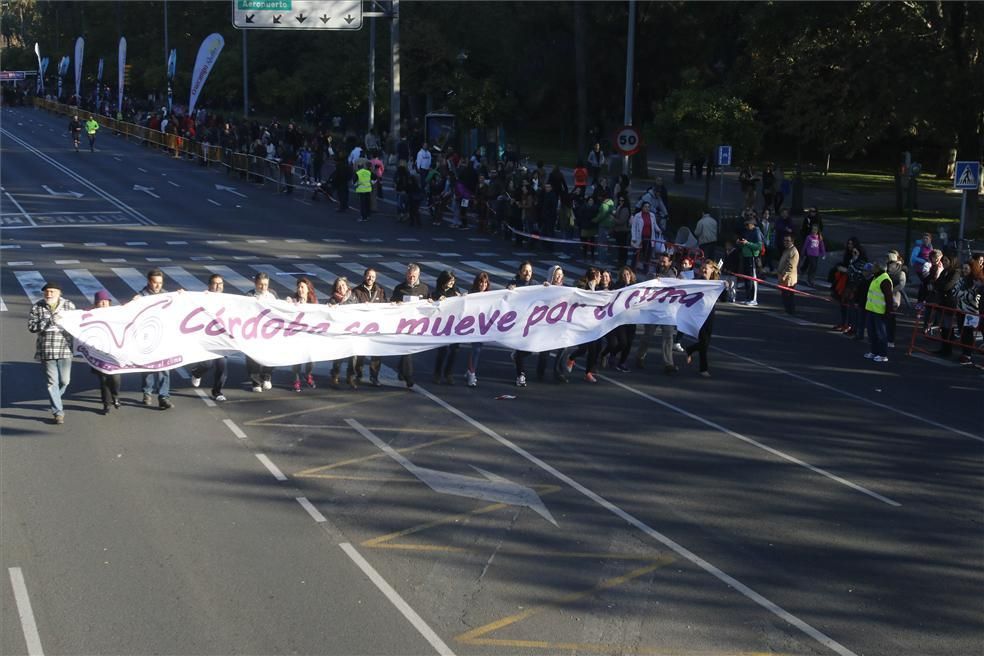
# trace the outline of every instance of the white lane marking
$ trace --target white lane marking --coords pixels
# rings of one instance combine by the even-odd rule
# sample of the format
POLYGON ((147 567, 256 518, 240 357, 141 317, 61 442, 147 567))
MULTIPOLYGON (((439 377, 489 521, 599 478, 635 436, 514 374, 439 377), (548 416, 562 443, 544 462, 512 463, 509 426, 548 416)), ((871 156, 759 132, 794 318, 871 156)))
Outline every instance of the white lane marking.
POLYGON ((127 260, 124 258, 101 258, 102 263, 125 263, 127 260))
POLYGON ((23 574, 20 567, 10 567, 9 573, 19 617, 24 635, 29 656, 43 656, 43 650, 37 626, 23 574))
POLYGON ((418 385, 413 389, 418 393, 423 395, 469 424, 548 473, 655 540, 661 543, 698 567, 739 592, 744 596, 833 651, 843 656, 857 656, 853 652, 809 624, 784 609, 665 535, 656 530, 547 463, 486 426, 418 385))
POLYGON ((314 506, 306 497, 295 497, 298 502, 316 522, 321 523, 327 522, 327 520, 314 506))
POLYGON ((212 400, 206 392, 198 388, 194 388, 194 390, 198 396, 200 396, 203 401, 207 407, 216 407, 217 404, 212 400))
MULTIPOLYGON (((335 279, 340 276, 317 265, 310 263, 299 263, 295 266, 305 274, 314 276, 325 282, 330 286, 333 285, 335 279)), ((356 286, 357 283, 350 283, 350 286, 356 286)))
POLYGON ((453 242, 456 240, 452 238, 440 237, 435 237, 431 239, 436 242, 453 242))
POLYGON ((286 481, 289 479, 282 472, 265 454, 258 453, 255 454, 257 458, 270 472, 277 481, 286 481))
POLYGON ((258 272, 262 272, 267 274, 272 282, 276 282, 281 286, 293 292, 296 288, 296 276, 302 275, 301 271, 293 272, 286 272, 281 270, 275 266, 271 265, 250 265, 252 269, 258 272))
POLYGON ((15 261, 6 263, 10 266, 33 266, 33 262, 31 261, 15 261))
POLYGON ((97 186, 54 159, 4 129, 0 127, 0 132, 54 167, 60 170, 91 190, 139 222, 145 225, 157 225, 154 221, 149 219, 140 212, 97 186))
POLYGON ((14 245, 8 244, 6 245, 0 245, 0 250, 13 249, 18 249, 22 247, 19 245, 14 245))
POLYGON ((335 258, 339 258, 342 256, 339 254, 318 254, 317 257, 324 259, 335 258))
POLYGON ((167 182, 172 186, 180 188, 182 186, 172 181, 168 180, 167 182))
POLYGON ((300 257, 299 255, 295 254, 284 254, 276 256, 282 259, 299 259, 300 257))
POLYGON ((248 238, 247 243, 268 243, 268 240, 264 239, 249 239, 248 238))
POLYGON ((414 610, 362 556, 350 543, 340 543, 340 547, 380 591, 435 650, 440 656, 456 656, 450 648, 429 626, 414 610))
POLYGON ((24 209, 14 197, 8 192, 4 191, 4 195, 6 195, 11 202, 15 205, 22 215, 26 218, 28 222, 34 225, 34 222, 32 218, 24 209))
POLYGON ((113 267, 112 270, 117 276, 124 280, 128 286, 136 292, 140 291, 146 286, 147 282, 145 276, 143 275, 134 268, 128 267, 113 267))
POLYGON ((162 271, 181 285, 185 289, 189 291, 203 291, 207 289, 207 285, 198 279, 182 267, 174 266, 166 266, 161 268, 162 271))
POLYGON ((758 441, 731 430, 715 422, 711 421, 668 402, 662 400, 602 374, 596 374, 602 379, 636 395, 683 415, 697 422, 756 447, 783 459, 798 465, 894 507, 898 507, 902 504, 823 469, 810 464, 793 456, 766 445, 758 441))
POLYGON ((179 240, 176 240, 172 241, 166 241, 167 246, 168 245, 188 245, 188 241, 179 240))
POLYGON ((140 167, 138 167, 138 170, 143 173, 147 173, 149 172, 145 169, 140 167))
MULTIPOLYGON (((65 272, 87 300, 93 299, 95 294, 100 291, 106 291, 104 286, 90 273, 88 269, 66 269, 65 272)), ((114 304, 118 304, 117 299, 110 293, 110 298, 114 304)))
POLYGON ((421 239, 415 238, 397 238, 398 243, 399 242, 419 242, 420 240, 421 239))
POLYGON ((738 354, 718 347, 714 345, 713 349, 758 366, 777 372, 830 391, 906 417, 964 437, 979 441, 984 443, 984 437, 979 436, 909 412, 894 407, 887 404, 871 400, 856 394, 816 381, 795 373, 738 354))
POLYGON ((383 257, 381 254, 371 253, 358 253, 359 257, 366 259, 377 259, 383 257))
POLYGON ((378 238, 360 238, 359 241, 365 243, 382 243, 384 239, 378 238))
POLYGON ((437 255, 441 257, 460 257, 462 256, 458 253, 450 252, 438 252, 437 255))
POLYGON ((42 288, 45 284, 45 280, 39 271, 14 271, 18 281, 33 305, 43 298, 42 288))
POLYGON ((283 240, 287 243, 307 243, 308 241, 307 239, 303 238, 291 238, 283 240))
POLYGON ((237 438, 242 439, 246 439, 246 434, 230 419, 224 419, 223 422, 237 438))
POLYGON ((149 246, 148 242, 144 241, 128 241, 124 243, 126 244, 124 245, 131 246, 149 246))
POLYGON ((67 260, 55 260, 55 264, 60 265, 75 264, 79 264, 80 262, 79 260, 75 259, 69 259, 67 260))
POLYGON ((229 240, 206 240, 206 244, 213 245, 222 244, 226 244, 230 243, 229 240))
POLYGON ((211 199, 206 199, 207 201, 216 206, 221 206, 221 204, 211 199))
POLYGON ((209 265, 205 267, 213 273, 223 276, 224 282, 231 284, 243 293, 253 290, 256 287, 252 281, 239 274, 229 267, 224 265, 209 265))
POLYGON ((85 241, 84 246, 89 247, 103 247, 107 246, 107 243, 103 242, 86 242, 85 241))
POLYGON ((41 246, 43 248, 60 248, 64 247, 64 243, 42 243, 41 246))
POLYGON ((215 259, 213 256, 194 256, 190 258, 193 261, 211 261, 215 259))
POLYGON ((1 296, 0 299, 0 312, 7 311, 8 309, 5 303, 2 298, 1 296))

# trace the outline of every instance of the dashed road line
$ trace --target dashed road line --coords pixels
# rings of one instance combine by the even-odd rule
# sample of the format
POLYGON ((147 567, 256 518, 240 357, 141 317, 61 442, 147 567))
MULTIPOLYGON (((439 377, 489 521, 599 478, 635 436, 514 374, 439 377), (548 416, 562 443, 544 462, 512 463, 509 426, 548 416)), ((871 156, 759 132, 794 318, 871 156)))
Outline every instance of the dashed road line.
POLYGON ((223 422, 237 438, 242 439, 246 439, 247 437, 245 433, 230 419, 224 419, 223 422))
POLYGON ((35 618, 21 567, 10 567, 9 575, 20 620, 29 656, 43 656, 43 650, 35 618))
POLYGON ((301 505, 316 522, 321 523, 327 522, 327 520, 314 506, 306 497, 296 497, 296 501, 301 505))
POLYGON ((257 453, 256 456, 259 461, 267 468, 277 481, 286 481, 289 479, 282 472, 265 454, 257 453))

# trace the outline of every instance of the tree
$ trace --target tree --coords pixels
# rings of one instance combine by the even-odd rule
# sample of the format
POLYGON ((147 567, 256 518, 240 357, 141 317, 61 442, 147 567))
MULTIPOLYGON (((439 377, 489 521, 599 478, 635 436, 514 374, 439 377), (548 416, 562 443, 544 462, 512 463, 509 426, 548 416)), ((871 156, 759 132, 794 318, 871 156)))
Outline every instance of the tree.
MULTIPOLYGON (((723 144, 730 144, 739 161, 750 161, 759 154, 762 134, 762 129, 755 116, 755 110, 742 99, 728 95, 721 89, 684 88, 671 93, 658 109, 651 130, 652 134, 679 156, 703 156, 713 162, 716 146, 723 144)), ((710 179, 708 175, 705 186, 704 204, 708 204, 710 192, 710 179)))

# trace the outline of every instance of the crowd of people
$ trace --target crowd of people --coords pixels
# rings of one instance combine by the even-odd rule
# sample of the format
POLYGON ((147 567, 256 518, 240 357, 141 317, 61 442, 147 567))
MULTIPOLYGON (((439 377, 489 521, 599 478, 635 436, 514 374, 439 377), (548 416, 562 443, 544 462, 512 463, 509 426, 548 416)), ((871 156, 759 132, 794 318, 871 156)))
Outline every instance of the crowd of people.
MULTIPOLYGON (((336 278, 323 300, 310 279, 301 275, 296 281, 295 291, 284 299, 297 304, 399 303, 423 300, 436 303, 465 294, 482 293, 491 289, 488 272, 479 272, 465 291, 451 270, 441 272, 431 286, 420 279, 420 265, 410 263, 403 281, 389 292, 378 283, 375 269, 367 267, 361 281, 354 285, 345 277, 336 278)), ((567 383, 580 359, 584 370, 583 381, 596 384, 598 371, 605 368, 627 373, 631 362, 637 369, 646 369, 648 347, 657 327, 645 325, 631 361, 637 330, 635 324, 617 327, 601 338, 572 348, 560 348, 536 354, 535 379, 544 381, 549 367, 554 382, 567 383)), ((70 382, 74 350, 72 337, 58 324, 61 313, 77 309, 71 301, 62 297, 59 284, 49 281, 43 288, 43 298, 32 307, 27 328, 37 335, 35 358, 43 363, 53 423, 64 424, 63 398, 70 382)), ((708 349, 713 323, 713 311, 694 342, 684 349, 673 325, 662 326, 662 360, 665 373, 677 373, 674 354, 683 352, 688 365, 697 353, 700 376, 709 377, 708 349)), ((453 344, 436 349, 432 377, 433 383, 452 385, 460 374, 468 387, 477 387, 482 343, 469 343, 465 369, 456 370, 459 345, 453 344)), ((382 358, 355 356, 331 362, 328 384, 333 388, 341 388, 343 369, 345 385, 354 390, 362 386, 368 365, 368 385, 379 388, 382 358)), ((621 289, 638 281, 635 269, 625 265, 613 272, 592 266, 573 284, 577 288, 594 291, 621 289)), ((171 371, 157 371, 141 374, 142 403, 161 410, 171 410, 171 371)), ((225 402, 224 388, 229 373, 225 356, 190 367, 191 386, 198 388, 211 372, 211 400, 225 402)), ((536 285, 567 285, 562 266, 552 266, 546 281, 535 280, 531 261, 521 265, 508 288, 536 285)), ((120 407, 121 376, 92 370, 99 380, 104 415, 120 407)), ((273 388, 274 369, 246 357, 246 372, 251 390, 259 394, 273 388)), ((312 361, 292 366, 289 388, 295 392, 318 387, 312 361)), ((155 268, 147 273, 147 284, 134 298, 166 293, 163 272, 155 268)), ((516 387, 526 387, 528 380, 527 360, 532 353, 519 350, 512 352, 516 387)), ((414 355, 400 355, 397 367, 398 379, 410 390, 415 384, 414 355)), ((254 288, 246 294, 261 300, 276 300, 268 274, 261 272, 254 277, 254 288)), ((663 278, 681 277, 669 254, 662 255, 652 276, 663 278)), ((718 264, 708 259, 689 277, 719 279, 718 264)), ((224 293, 224 280, 220 274, 212 274, 207 283, 208 293, 224 293)), ((111 297, 105 290, 96 292, 91 309, 110 307, 111 297)))

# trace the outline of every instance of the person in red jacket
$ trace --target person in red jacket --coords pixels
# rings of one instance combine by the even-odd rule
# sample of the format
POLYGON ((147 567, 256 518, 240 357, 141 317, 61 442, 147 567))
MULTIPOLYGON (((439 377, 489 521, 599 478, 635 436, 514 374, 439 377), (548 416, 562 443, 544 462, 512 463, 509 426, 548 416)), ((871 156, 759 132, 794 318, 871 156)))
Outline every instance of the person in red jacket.
POLYGON ((582 160, 579 160, 574 171, 574 183, 575 191, 579 189, 582 191, 582 196, 585 191, 588 183, 589 173, 582 160))

